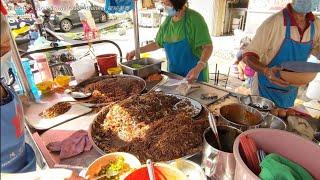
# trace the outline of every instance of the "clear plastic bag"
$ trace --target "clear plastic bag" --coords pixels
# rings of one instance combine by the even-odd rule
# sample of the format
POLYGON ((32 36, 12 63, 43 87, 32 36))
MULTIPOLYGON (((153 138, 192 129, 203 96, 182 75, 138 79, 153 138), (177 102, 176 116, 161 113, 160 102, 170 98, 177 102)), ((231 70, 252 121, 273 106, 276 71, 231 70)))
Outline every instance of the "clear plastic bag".
POLYGON ((77 82, 78 83, 82 82, 96 75, 96 70, 94 65, 95 61, 94 59, 93 59, 89 56, 81 58, 81 59, 71 63, 70 65, 72 69, 73 73, 74 76, 77 82))

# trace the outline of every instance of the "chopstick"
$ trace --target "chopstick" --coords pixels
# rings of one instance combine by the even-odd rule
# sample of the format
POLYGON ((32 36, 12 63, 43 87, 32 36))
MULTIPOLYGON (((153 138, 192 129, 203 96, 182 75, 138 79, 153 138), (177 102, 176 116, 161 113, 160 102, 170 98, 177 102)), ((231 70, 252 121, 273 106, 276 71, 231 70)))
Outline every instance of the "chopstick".
POLYGON ((55 163, 54 168, 59 168, 70 169, 81 170, 88 169, 86 167, 78 166, 68 165, 60 164, 56 164, 55 163))
POLYGON ((214 81, 214 85, 216 85, 217 79, 216 75, 217 77, 217 63, 215 67, 214 81))
POLYGON ((219 84, 219 69, 218 72, 216 82, 217 87, 219 84))

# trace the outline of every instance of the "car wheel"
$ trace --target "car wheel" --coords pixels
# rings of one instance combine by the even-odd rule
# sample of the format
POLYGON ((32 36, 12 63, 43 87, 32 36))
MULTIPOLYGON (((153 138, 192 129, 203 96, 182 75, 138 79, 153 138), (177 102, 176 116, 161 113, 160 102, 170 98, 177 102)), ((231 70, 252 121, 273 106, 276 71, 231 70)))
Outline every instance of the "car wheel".
POLYGON ((108 18, 107 14, 103 12, 102 12, 100 16, 100 22, 102 23, 107 22, 108 18))
POLYGON ((64 32, 68 32, 72 29, 72 25, 71 21, 67 19, 63 19, 60 23, 60 29, 64 32))

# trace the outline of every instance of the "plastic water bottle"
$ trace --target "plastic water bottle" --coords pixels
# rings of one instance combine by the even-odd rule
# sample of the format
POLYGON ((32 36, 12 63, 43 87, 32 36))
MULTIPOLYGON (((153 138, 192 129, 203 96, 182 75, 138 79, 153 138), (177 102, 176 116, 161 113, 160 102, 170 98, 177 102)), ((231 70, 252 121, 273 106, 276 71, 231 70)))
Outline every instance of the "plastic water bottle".
MULTIPOLYGON (((16 82, 14 83, 13 87, 12 87, 17 94, 20 95, 24 93, 23 87, 20 79, 16 77, 20 77, 18 75, 17 69, 16 71, 16 67, 11 58, 7 63, 8 63, 7 66, 9 68, 11 68, 13 73, 16 78, 16 82)), ((5 79, 8 81, 9 81, 9 78, 5 79)))
POLYGON ((30 67, 29 59, 25 58, 22 59, 22 64, 27 77, 28 83, 30 87, 31 91, 33 94, 36 100, 38 100, 40 98, 40 94, 35 84, 34 77, 33 79, 33 74, 30 67))

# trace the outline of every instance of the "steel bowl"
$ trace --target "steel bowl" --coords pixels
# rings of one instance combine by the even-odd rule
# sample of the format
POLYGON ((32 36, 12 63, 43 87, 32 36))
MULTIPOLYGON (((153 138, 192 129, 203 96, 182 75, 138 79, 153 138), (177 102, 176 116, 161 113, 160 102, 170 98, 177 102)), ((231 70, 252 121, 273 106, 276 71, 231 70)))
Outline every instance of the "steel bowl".
POLYGON ((268 111, 272 110, 275 106, 274 102, 266 98, 259 96, 240 96, 239 99, 240 102, 245 105, 250 106, 259 110, 260 111, 268 111))
POLYGON ((222 146, 222 150, 218 148, 217 142, 216 142, 214 134, 211 128, 207 128, 203 134, 203 140, 204 146, 202 154, 202 161, 201 166, 204 170, 205 174, 213 179, 233 179, 234 174, 235 170, 235 161, 233 153, 233 144, 237 136, 241 134, 240 130, 230 126, 216 126, 219 134, 219 138, 222 146))
POLYGON ((229 125, 241 130, 241 131, 245 131, 251 129, 259 128, 260 126, 263 122, 263 116, 261 112, 256 109, 252 107, 241 104, 236 103, 232 103, 232 104, 225 105, 221 107, 219 111, 220 117, 223 122, 223 124, 229 125))
POLYGON ((260 126, 260 128, 269 128, 273 129, 286 130, 287 128, 287 126, 285 122, 280 118, 268 113, 266 113, 262 116, 264 116, 263 121, 263 122, 260 126))

